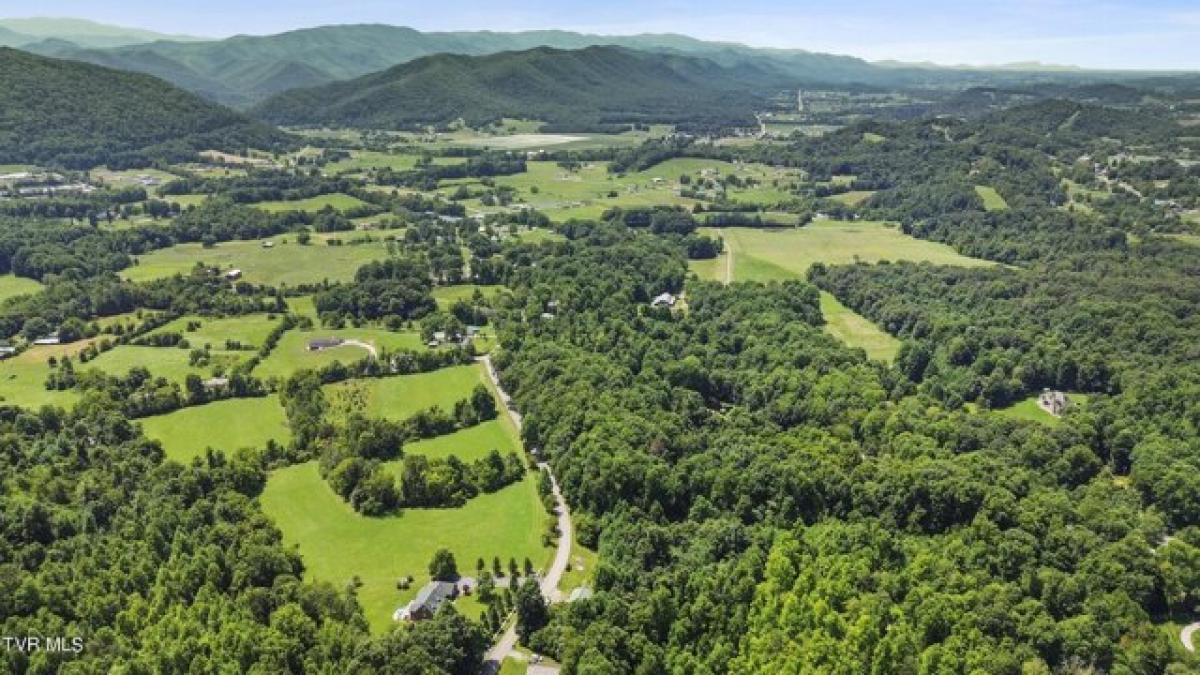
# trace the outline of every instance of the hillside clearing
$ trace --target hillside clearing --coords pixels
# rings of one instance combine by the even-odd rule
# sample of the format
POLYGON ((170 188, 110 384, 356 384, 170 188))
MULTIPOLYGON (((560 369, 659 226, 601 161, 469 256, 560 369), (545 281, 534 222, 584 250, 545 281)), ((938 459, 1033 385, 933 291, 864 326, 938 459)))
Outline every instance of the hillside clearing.
POLYGON ((822 291, 820 295, 820 309, 826 321, 825 331, 852 347, 862 348, 871 359, 889 363, 894 359, 898 352, 901 344, 899 340, 884 331, 864 317, 846 307, 832 294, 822 291))
POLYGON ((270 397, 230 399, 186 408, 167 414, 141 419, 145 435, 159 441, 169 459, 185 463, 196 457, 202 456, 208 446, 231 455, 234 450, 246 447, 262 448, 270 439, 283 444, 290 436, 283 410, 275 396, 270 397))

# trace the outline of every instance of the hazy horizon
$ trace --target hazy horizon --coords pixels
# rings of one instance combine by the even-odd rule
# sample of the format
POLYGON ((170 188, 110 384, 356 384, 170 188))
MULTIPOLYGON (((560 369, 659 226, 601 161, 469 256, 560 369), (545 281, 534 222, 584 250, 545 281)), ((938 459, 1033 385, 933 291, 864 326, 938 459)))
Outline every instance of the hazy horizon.
POLYGON ((490 31, 563 30, 606 35, 676 33, 700 39, 742 43, 751 46, 843 54, 874 61, 932 62, 942 65, 986 66, 1033 62, 1095 69, 1200 70, 1200 11, 1190 2, 1159 0, 1137 4, 1128 1, 1086 3, 1075 0, 1028 0, 972 6, 941 0, 929 0, 900 7, 880 0, 863 0, 851 11, 810 2, 786 3, 781 0, 747 0, 735 11, 713 0, 659 2, 647 7, 629 0, 616 0, 603 6, 522 0, 499 6, 474 0, 445 0, 436 13, 376 0, 342 3, 337 6, 311 0, 284 3, 270 0, 248 5, 227 0, 212 0, 202 11, 170 1, 129 0, 105 6, 73 0, 60 0, 38 17, 85 19, 107 24, 173 34, 219 39, 236 35, 265 35, 326 25, 375 23, 410 27, 423 31, 490 31))

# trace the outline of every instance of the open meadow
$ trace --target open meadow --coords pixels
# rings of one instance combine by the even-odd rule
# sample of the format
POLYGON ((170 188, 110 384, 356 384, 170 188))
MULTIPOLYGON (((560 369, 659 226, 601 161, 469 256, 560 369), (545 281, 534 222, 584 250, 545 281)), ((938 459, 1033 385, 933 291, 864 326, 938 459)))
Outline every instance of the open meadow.
MULTIPOLYGON (((997 414, 1015 419, 1030 421, 1056 426, 1061 423, 1061 419, 1052 415, 1038 405, 1038 396, 1034 395, 1004 408, 999 408, 993 411, 997 414)), ((1072 406, 1077 407, 1085 407, 1090 396, 1080 393, 1068 392, 1069 399, 1072 406)))
POLYGON ((325 390, 334 408, 342 413, 361 412, 368 416, 401 421, 418 412, 437 406, 451 414, 457 402, 468 397, 475 386, 485 382, 486 376, 478 363, 444 368, 425 373, 377 378, 357 379, 326 385, 325 390))
POLYGON ((76 390, 46 390, 45 383, 51 371, 48 362, 50 358, 60 359, 65 356, 73 358, 90 344, 90 339, 74 343, 59 345, 39 345, 30 347, 18 355, 0 361, 0 405, 18 405, 32 409, 47 405, 70 407, 80 398, 76 390))
POLYGON ((395 332, 375 327, 356 328, 299 330, 295 329, 285 332, 274 349, 253 371, 254 375, 261 378, 275 377, 284 378, 301 369, 318 369, 336 361, 346 364, 358 361, 370 355, 370 350, 362 345, 369 345, 377 349, 427 349, 416 331, 395 332), (335 338, 351 342, 342 345, 316 350, 309 350, 309 341, 327 338, 335 338))
POLYGON ((381 239, 369 242, 332 246, 325 243, 326 238, 314 235, 311 244, 302 245, 295 242, 295 235, 270 238, 275 245, 267 249, 260 241, 232 241, 220 243, 210 248, 194 243, 176 245, 140 256, 137 264, 119 272, 123 278, 138 282, 189 273, 198 262, 224 270, 239 269, 247 282, 275 285, 293 285, 331 281, 349 281, 362 264, 389 257, 387 242, 381 239))
POLYGON ((1002 211, 1008 208, 1007 202, 1003 198, 993 187, 978 185, 974 187, 976 192, 982 200, 985 210, 990 211, 1002 211))
POLYGON ((196 457, 203 456, 205 449, 211 447, 229 454, 238 449, 248 447, 261 448, 270 440, 285 444, 290 436, 283 410, 276 395, 266 397, 229 399, 183 409, 167 414, 141 419, 145 436, 159 441, 169 459, 185 463, 196 457))
POLYGON ((18 277, 12 274, 0 275, 0 303, 10 298, 21 295, 34 293, 42 289, 43 285, 37 281, 23 277, 18 277))
POLYGON ((869 358, 889 364, 898 353, 901 342, 865 318, 845 306, 833 295, 823 291, 820 294, 820 308, 826 322, 824 327, 827 332, 851 347, 862 348, 869 358))
POLYGON ((280 321, 279 317, 266 314, 250 314, 237 316, 219 317, 205 317, 194 315, 179 317, 148 333, 147 338, 164 333, 177 333, 187 340, 191 348, 202 348, 208 346, 215 350, 224 349, 227 342, 238 342, 244 347, 261 347, 270 333, 280 321), (189 330, 189 324, 194 328, 189 330))
POLYGON ((353 196, 341 193, 331 193, 304 199, 287 201, 268 201, 252 204, 252 206, 270 212, 301 211, 319 211, 327 207, 340 211, 367 205, 363 201, 353 196))
POLYGON ((803 278, 810 266, 818 262, 830 265, 885 261, 925 261, 938 264, 972 267, 987 266, 994 263, 961 255, 947 245, 918 239, 905 234, 894 224, 871 221, 848 221, 818 220, 800 228, 774 229, 726 228, 719 230, 704 228, 703 233, 723 237, 734 258, 733 265, 735 280, 769 281, 790 278, 803 278))
POLYGON ((315 461, 284 468, 272 473, 260 499, 263 509, 282 531, 285 544, 296 547, 305 562, 307 579, 327 581, 340 588, 356 578, 362 583, 356 594, 373 632, 382 632, 392 625, 391 613, 412 598, 429 579, 428 564, 435 550, 447 547, 455 556, 461 574, 473 574, 477 558, 523 561, 527 557, 542 568, 551 550, 542 546, 541 535, 546 515, 537 494, 534 475, 491 494, 479 495, 457 509, 407 509, 398 515, 370 518, 357 513, 321 479, 315 461), (416 579, 410 589, 397 590, 397 579, 409 575, 416 579))

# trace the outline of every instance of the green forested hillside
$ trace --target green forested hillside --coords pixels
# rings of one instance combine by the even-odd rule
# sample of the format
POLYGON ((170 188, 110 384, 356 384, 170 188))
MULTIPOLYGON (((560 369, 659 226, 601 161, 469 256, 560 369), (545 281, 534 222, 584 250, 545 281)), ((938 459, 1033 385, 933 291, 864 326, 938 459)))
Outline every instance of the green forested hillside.
POLYGON ((649 54, 613 47, 592 47, 574 51, 544 48, 479 57, 444 55, 428 57, 354 80, 287 92, 271 99, 255 109, 254 114, 267 121, 285 124, 330 124, 377 128, 401 128, 415 125, 442 124, 461 118, 473 126, 506 117, 538 118, 561 128, 585 129, 604 124, 653 121, 717 125, 753 123, 752 106, 760 100, 756 92, 783 85, 779 74, 756 68, 726 68, 702 59, 649 54))
POLYGON ((286 136, 228 109, 210 103, 155 78, 75 62, 46 58, 8 48, 0 48, 0 163, 24 162, 82 168, 97 164, 138 165, 153 157, 185 158, 204 148, 236 150, 247 146, 270 147, 286 143, 286 136))

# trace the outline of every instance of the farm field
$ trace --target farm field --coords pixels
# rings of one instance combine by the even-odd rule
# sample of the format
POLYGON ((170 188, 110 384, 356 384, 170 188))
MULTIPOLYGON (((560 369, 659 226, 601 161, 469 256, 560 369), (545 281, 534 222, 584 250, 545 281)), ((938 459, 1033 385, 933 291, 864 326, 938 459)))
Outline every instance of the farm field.
MULTIPOLYGON (((376 151, 351 151, 351 157, 326 164, 323 170, 326 175, 336 175, 344 173, 354 173, 372 169, 386 168, 396 171, 401 171, 413 169, 422 155, 413 153, 388 153, 376 151)), ((463 163, 466 158, 452 157, 432 157, 433 164, 448 165, 463 163)))
POLYGON ((13 357, 0 361, 0 404, 21 406, 35 409, 45 405, 70 407, 80 398, 75 390, 60 391, 45 389, 45 382, 51 371, 47 359, 68 356, 73 358, 89 344, 91 340, 84 340, 75 343, 60 345, 34 346, 13 357))
POLYGON ((701 280, 721 281, 725 280, 727 254, 724 253, 712 259, 692 260, 688 260, 688 266, 701 280))
MULTIPOLYGON (((1055 417, 1044 410, 1037 405, 1037 396, 1035 395, 1018 402, 1008 407, 994 410, 998 414, 1013 418, 1053 425, 1061 424, 1060 418, 1055 417)), ((1090 396, 1085 394, 1075 393, 1068 393, 1070 401, 1073 406, 1085 406, 1090 396)))
POLYGON ((832 294, 820 291, 820 309, 826 321, 825 331, 852 347, 862 348, 871 359, 888 363, 892 361, 898 353, 901 342, 865 318, 845 306, 832 294))
POLYGON ((859 261, 871 263, 882 261, 926 261, 938 264, 968 266, 988 266, 994 263, 960 255, 947 245, 917 239, 905 234, 896 226, 882 222, 818 220, 802 228, 775 230, 742 228, 702 229, 702 233, 721 236, 734 257, 734 280, 770 281, 803 276, 811 265, 818 262, 832 265, 853 263, 859 261))
POLYGON ((262 447, 271 439, 284 444, 290 436, 283 410, 275 395, 266 397, 229 399, 181 409, 168 414, 141 419, 145 435, 161 442, 167 458, 184 463, 202 455, 208 446, 228 453, 244 447, 262 447))
POLYGON ((426 349, 417 331, 395 332, 381 328, 363 327, 361 328, 325 329, 321 328, 305 331, 293 329, 285 332, 272 352, 254 369, 253 374, 259 378, 276 377, 284 378, 301 369, 318 369, 335 361, 347 364, 358 361, 369 355, 369 351, 358 345, 345 345, 314 351, 308 349, 308 341, 323 338, 340 338, 344 340, 355 340, 381 348, 394 349, 426 349))
POLYGON ((319 211, 327 207, 331 207, 337 210, 346 210, 366 205, 363 201, 353 196, 341 193, 332 193, 300 200, 286 201, 269 201, 252 204, 252 206, 270 212, 301 211, 319 211))
POLYGON ((398 421, 406 419, 416 413, 437 405, 447 412, 452 412, 457 401, 468 397, 475 386, 484 382, 486 378, 481 367, 475 364, 438 369, 431 372, 379 378, 358 379, 327 385, 325 390, 334 407, 342 411, 351 410, 360 411, 370 417, 384 418, 398 421))
POLYGON ((207 249, 197 243, 181 244, 140 256, 138 264, 121 271, 121 277, 138 282, 189 273, 198 262, 223 269, 240 269, 246 282, 275 285, 295 285, 323 281, 349 281, 359 267, 368 262, 388 257, 387 242, 381 240, 350 245, 330 246, 324 243, 322 237, 314 236, 311 245, 299 245, 285 235, 270 239, 275 242, 274 248, 264 248, 259 241, 236 241, 224 242, 207 249))
POLYGON ((990 211, 1000 211, 1005 210, 1009 207, 1003 197, 992 187, 988 186, 976 185, 975 190, 982 200, 985 210, 990 211))
MULTIPOLYGON (((404 453, 425 456, 431 458, 446 458, 452 455, 467 463, 484 457, 494 449, 503 454, 521 451, 519 442, 510 428, 499 419, 495 419, 447 435, 416 441, 404 446, 404 453)), ((398 478, 400 474, 401 462, 397 461, 388 464, 398 478)))
POLYGON ((463 574, 472 574, 476 558, 514 558, 519 561, 527 557, 542 568, 551 552, 541 545, 541 533, 546 514, 537 496, 535 475, 530 474, 522 481, 491 494, 483 494, 454 509, 407 509, 398 515, 382 517, 361 516, 335 494, 319 474, 315 461, 276 470, 270 477, 260 500, 264 511, 282 531, 285 545, 295 546, 303 558, 308 579, 327 581, 340 588, 356 576, 362 583, 357 595, 373 632, 382 632, 392 625, 391 615, 397 607, 410 600, 428 579, 427 567, 432 554, 439 548, 451 549, 463 574), (407 591, 396 590, 396 579, 411 574, 416 581, 407 591))
POLYGON ((435 287, 432 291, 432 295, 440 308, 447 309, 460 300, 470 301, 476 289, 480 290, 484 298, 493 298, 504 288, 499 285, 486 285, 460 284, 462 285, 443 286, 435 287))
POLYGON ((871 197, 876 192, 868 190, 857 190, 833 195, 830 199, 849 206, 856 206, 862 203, 871 197))
POLYGON ((224 349, 227 340, 237 342, 246 347, 259 347, 264 344, 268 336, 281 319, 277 317, 271 318, 266 314, 253 314, 249 315, 214 318, 193 315, 180 317, 148 333, 147 337, 165 333, 177 333, 187 340, 192 348, 201 348, 207 345, 216 350, 224 349), (199 327, 192 331, 187 330, 189 323, 199 323, 199 327))
POLYGON ((692 206, 701 200, 678 195, 680 176, 689 176, 693 187, 700 185, 703 179, 731 175, 759 181, 758 185, 729 189, 726 197, 735 202, 771 204, 792 198, 790 193, 772 182, 787 183, 799 178, 794 170, 777 169, 757 164, 735 164, 717 160, 686 158, 676 158, 661 163, 643 171, 622 175, 610 174, 603 163, 588 163, 576 171, 569 171, 558 166, 556 162, 534 161, 527 163, 527 172, 518 175, 497 177, 496 184, 515 188, 523 201, 559 221, 575 218, 597 218, 610 207, 638 207, 661 205, 692 206))
POLYGON ((37 281, 23 277, 18 277, 12 274, 0 275, 0 302, 19 295, 34 293, 42 289, 43 285, 37 281))
POLYGON ((251 356, 255 352, 247 351, 226 351, 219 349, 213 349, 210 364, 206 366, 193 366, 189 364, 190 353, 193 348, 140 346, 127 344, 116 346, 84 364, 76 364, 76 371, 96 369, 115 376, 124 376, 134 367, 145 367, 154 377, 162 377, 170 381, 183 385, 188 374, 195 373, 202 377, 210 377, 218 364, 230 368, 238 362, 251 356))

